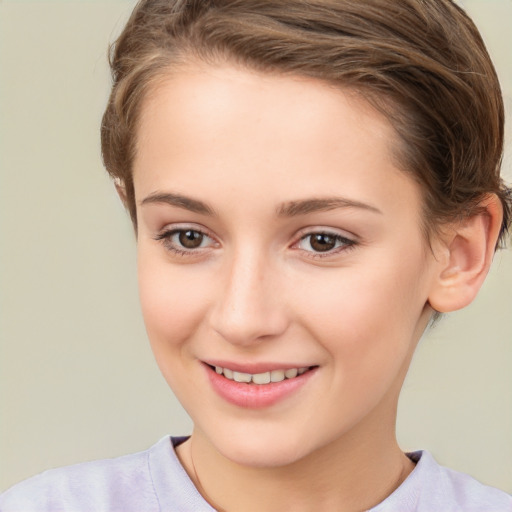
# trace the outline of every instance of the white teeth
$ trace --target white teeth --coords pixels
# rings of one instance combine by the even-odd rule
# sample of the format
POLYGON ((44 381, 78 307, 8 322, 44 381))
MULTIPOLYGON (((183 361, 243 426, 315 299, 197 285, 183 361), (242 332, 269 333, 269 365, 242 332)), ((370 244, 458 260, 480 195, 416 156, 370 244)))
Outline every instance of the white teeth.
POLYGON ((284 370, 272 370, 270 374, 271 382, 280 382, 284 380, 285 378, 285 374, 284 370))
POLYGON ((298 373, 298 369, 294 368, 292 369, 286 370, 284 373, 286 378, 292 378, 296 377, 298 373))
POLYGON ((264 372, 266 373, 254 374, 252 377, 252 382, 256 384, 267 384, 271 382, 271 373, 269 372, 264 372))
POLYGON ((238 372, 233 372, 233 378, 236 382, 249 383, 251 382, 252 378, 251 374, 238 372))
POLYGON ((285 370, 274 370, 267 372, 256 374, 252 374, 230 370, 232 369, 215 366, 215 372, 220 375, 224 375, 225 378, 241 383, 253 383, 257 385, 261 385, 268 384, 272 382, 281 382, 286 379, 291 379, 303 374, 308 371, 309 367, 294 368, 285 370))

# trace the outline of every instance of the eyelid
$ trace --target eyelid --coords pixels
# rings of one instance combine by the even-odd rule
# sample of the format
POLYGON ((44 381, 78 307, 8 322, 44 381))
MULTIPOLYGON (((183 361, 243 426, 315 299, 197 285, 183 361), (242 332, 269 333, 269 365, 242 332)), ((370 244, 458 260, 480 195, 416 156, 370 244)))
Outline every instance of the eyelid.
POLYGON ((169 251, 179 255, 187 256, 193 256, 219 245, 219 243, 214 235, 209 230, 202 226, 192 223, 179 223, 175 224, 169 224, 160 229, 157 234, 152 237, 159 242, 169 251), (185 231, 194 231, 210 239, 213 243, 207 247, 189 248, 177 246, 171 242, 171 238, 176 234, 185 231))
POLYGON ((196 231, 205 235, 213 239, 216 239, 215 235, 213 235, 209 229, 202 225, 191 222, 177 222, 175 223, 170 223, 159 229, 155 237, 168 233, 173 232, 177 232, 189 230, 196 231))
POLYGON ((344 230, 331 227, 319 226, 310 226, 299 230, 296 236, 296 243, 306 237, 310 235, 319 234, 324 234, 342 238, 350 241, 354 243, 359 243, 359 237, 352 233, 344 230))
MULTIPOLYGON (((358 236, 351 233, 331 227, 313 226, 301 229, 296 235, 295 240, 289 248, 300 250, 311 258, 322 258, 331 257, 353 248, 359 244, 358 236), (340 246, 324 251, 307 250, 299 247, 300 243, 307 238, 317 234, 321 234, 333 237, 336 242, 342 242, 340 246)), ((215 247, 220 245, 216 236, 203 226, 193 223, 179 223, 165 225, 153 238, 164 246, 164 248, 170 252, 183 256, 198 256, 215 247), (205 247, 187 248, 171 241, 172 237, 178 233, 184 232, 189 230, 199 233, 212 241, 205 247)))
POLYGON ((350 234, 343 230, 338 230, 335 228, 330 228, 319 226, 305 228, 299 231, 296 241, 292 244, 292 248, 303 251, 305 253, 311 258, 325 258, 334 256, 356 247, 359 243, 358 237, 350 232, 350 234), (311 250, 309 251, 298 247, 301 242, 309 237, 317 234, 321 234, 331 236, 338 241, 342 241, 343 245, 324 252, 311 250))

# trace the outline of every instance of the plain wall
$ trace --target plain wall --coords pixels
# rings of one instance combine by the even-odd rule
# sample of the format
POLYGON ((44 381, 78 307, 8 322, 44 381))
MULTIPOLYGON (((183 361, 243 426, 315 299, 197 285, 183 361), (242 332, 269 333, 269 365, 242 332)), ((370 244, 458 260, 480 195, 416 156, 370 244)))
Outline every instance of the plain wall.
MULTIPOLYGON (((99 124, 108 93, 109 79, 106 63, 107 42, 113 40, 133 6, 133 1, 0 1, 0 257, 0 489, 47 468, 145 449, 167 433, 185 434, 192 426, 160 375, 148 345, 138 305, 135 270, 135 244, 130 224, 101 165, 99 145, 99 124)), ((400 401, 398 436, 404 449, 429 448, 441 463, 471 474, 484 482, 512 492, 512 250, 498 254, 491 273, 477 301, 470 307, 447 317, 421 341, 400 401)), ((482 31, 500 74, 510 121, 512 109, 512 2, 508 0, 469 0, 464 3, 482 31)), ((511 179, 511 133, 509 129, 505 174, 511 179)))

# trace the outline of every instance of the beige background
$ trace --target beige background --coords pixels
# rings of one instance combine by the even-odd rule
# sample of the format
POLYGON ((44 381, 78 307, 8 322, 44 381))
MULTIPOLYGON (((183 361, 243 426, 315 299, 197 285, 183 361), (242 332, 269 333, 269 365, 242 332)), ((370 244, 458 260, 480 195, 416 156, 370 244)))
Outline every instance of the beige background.
MULTIPOLYGON (((91 459, 114 456, 146 448, 167 433, 182 434, 189 431, 191 425, 157 371, 147 343, 137 303, 134 242, 129 223, 102 168, 99 152, 98 129, 108 90, 108 74, 105 58, 107 43, 116 35, 134 3, 130 1, 4 1, 0 1, 0 223, 1 233, 0 332, 0 489, 50 467, 91 459)), ((499 254, 483 291, 473 306, 446 319, 423 341, 416 356, 401 399, 398 431, 404 449, 428 447, 442 463, 469 473, 483 481, 512 492, 512 251, 499 254)), ((481 29, 500 73, 510 119, 512 111, 512 0, 468 0, 464 3, 481 29)), ((511 178, 511 133, 509 129, 506 174, 511 178)))

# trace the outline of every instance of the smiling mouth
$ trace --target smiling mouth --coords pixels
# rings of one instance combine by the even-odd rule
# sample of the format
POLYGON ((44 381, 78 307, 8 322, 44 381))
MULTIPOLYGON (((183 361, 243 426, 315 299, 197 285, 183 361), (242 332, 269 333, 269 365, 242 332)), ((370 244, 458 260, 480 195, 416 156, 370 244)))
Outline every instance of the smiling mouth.
POLYGON ((208 365, 213 371, 229 380, 241 383, 257 385, 262 385, 280 382, 287 380, 293 379, 317 367, 316 366, 285 369, 280 369, 254 374, 239 372, 224 367, 208 365))

